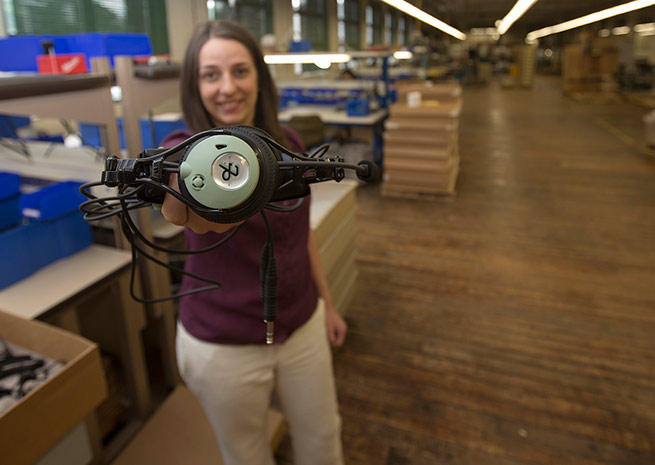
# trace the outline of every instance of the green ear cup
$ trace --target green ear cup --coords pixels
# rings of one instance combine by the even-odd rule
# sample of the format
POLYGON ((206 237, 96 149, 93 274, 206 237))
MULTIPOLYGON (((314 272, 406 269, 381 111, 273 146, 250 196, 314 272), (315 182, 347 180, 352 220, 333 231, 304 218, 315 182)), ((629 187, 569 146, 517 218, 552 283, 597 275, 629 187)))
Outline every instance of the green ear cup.
POLYGON ((210 136, 191 146, 183 158, 183 162, 180 167, 180 180, 185 186, 191 198, 203 207, 211 209, 230 209, 242 204, 254 191, 257 185, 260 173, 258 160, 255 151, 243 140, 232 135, 220 134, 210 136))
POLYGON ((198 214, 211 221, 222 223, 229 223, 244 220, 261 210, 270 199, 277 184, 278 175, 275 155, 252 128, 240 127, 227 129, 225 134, 216 134, 200 140, 189 147, 182 158, 179 169, 179 181, 180 191, 196 205, 207 211, 196 210, 198 214))

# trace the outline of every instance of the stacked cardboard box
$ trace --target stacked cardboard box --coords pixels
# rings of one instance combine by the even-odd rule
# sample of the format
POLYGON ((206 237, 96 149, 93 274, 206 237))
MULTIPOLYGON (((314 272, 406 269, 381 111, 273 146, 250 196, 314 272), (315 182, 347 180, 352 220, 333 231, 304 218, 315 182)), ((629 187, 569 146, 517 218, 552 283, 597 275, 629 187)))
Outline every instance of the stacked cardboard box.
MULTIPOLYGON (((210 424, 199 402, 186 386, 179 384, 164 401, 134 437, 111 463, 111 465, 139 465, 146 464, 169 465, 189 464, 198 465, 224 465, 221 453, 210 424)), ((286 426, 282 413, 271 409, 267 415, 267 437, 272 450, 275 450, 286 432, 286 426)))
POLYGON ((398 97, 397 103, 407 103, 407 95, 411 92, 418 92, 421 94, 423 101, 455 102, 460 100, 462 91, 461 86, 457 83, 449 83, 433 84, 429 81, 406 81, 399 81, 396 85, 398 97))
POLYGON ((400 90, 398 102, 391 106, 389 118, 385 124, 385 143, 384 152, 382 194, 392 196, 416 196, 436 194, 454 194, 454 190, 459 166, 458 137, 459 116, 462 108, 461 95, 461 87, 457 84, 441 84, 432 86, 416 85, 400 90), (420 106, 408 106, 407 97, 412 92, 421 92, 420 106))
POLYGON ((615 92, 619 88, 615 78, 619 68, 619 61, 618 50, 609 44, 598 44, 588 50, 581 45, 573 44, 564 47, 563 64, 563 89, 565 93, 608 92, 615 92))
POLYGON ((354 291, 355 282, 358 275, 355 260, 357 251, 355 242, 356 230, 355 216, 356 212, 356 189, 358 182, 353 180, 345 179, 339 183, 333 182, 311 184, 312 200, 310 212, 310 224, 315 236, 321 260, 336 309, 343 313, 347 307, 354 291))

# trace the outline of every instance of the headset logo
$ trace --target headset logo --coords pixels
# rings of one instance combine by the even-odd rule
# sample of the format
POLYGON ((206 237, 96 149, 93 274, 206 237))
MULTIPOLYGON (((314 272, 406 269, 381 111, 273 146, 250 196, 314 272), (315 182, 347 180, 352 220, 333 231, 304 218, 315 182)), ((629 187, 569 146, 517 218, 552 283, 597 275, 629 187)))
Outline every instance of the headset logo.
POLYGON ((235 177, 239 175, 239 166, 238 164, 234 164, 230 161, 227 167, 223 164, 219 164, 219 165, 223 170, 222 176, 223 180, 228 181, 229 181, 232 176, 236 176, 235 177), (234 171, 233 172, 232 167, 234 167, 234 171))
POLYGON ((246 158, 238 152, 227 151, 220 154, 214 161, 212 165, 212 177, 216 185, 225 190, 237 190, 247 183, 249 176, 249 164, 246 158))

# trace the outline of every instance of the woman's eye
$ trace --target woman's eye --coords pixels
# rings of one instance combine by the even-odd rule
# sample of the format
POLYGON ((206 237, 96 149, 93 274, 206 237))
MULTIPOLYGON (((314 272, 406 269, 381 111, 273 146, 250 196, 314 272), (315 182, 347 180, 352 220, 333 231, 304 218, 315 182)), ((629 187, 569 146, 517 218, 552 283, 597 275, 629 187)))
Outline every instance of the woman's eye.
POLYGON ((239 68, 241 69, 236 69, 234 72, 235 76, 242 77, 247 76, 249 72, 249 70, 245 68, 239 68))
POLYGON ((211 71, 213 72, 206 72, 201 74, 201 79, 206 80, 214 80, 218 78, 218 73, 211 71))

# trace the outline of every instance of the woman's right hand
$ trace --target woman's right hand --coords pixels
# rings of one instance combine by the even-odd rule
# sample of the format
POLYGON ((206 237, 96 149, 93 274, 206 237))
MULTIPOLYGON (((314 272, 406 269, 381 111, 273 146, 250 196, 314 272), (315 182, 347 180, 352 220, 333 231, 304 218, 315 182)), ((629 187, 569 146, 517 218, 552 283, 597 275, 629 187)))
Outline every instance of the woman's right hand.
MULTIPOLYGON (((188 227, 197 234, 204 234, 210 231, 221 233, 226 231, 243 222, 229 224, 217 223, 204 219, 196 213, 185 204, 167 192, 161 211, 164 218, 169 222, 176 225, 188 227)), ((179 193, 178 180, 178 174, 171 174, 169 181, 168 186, 179 193)))

